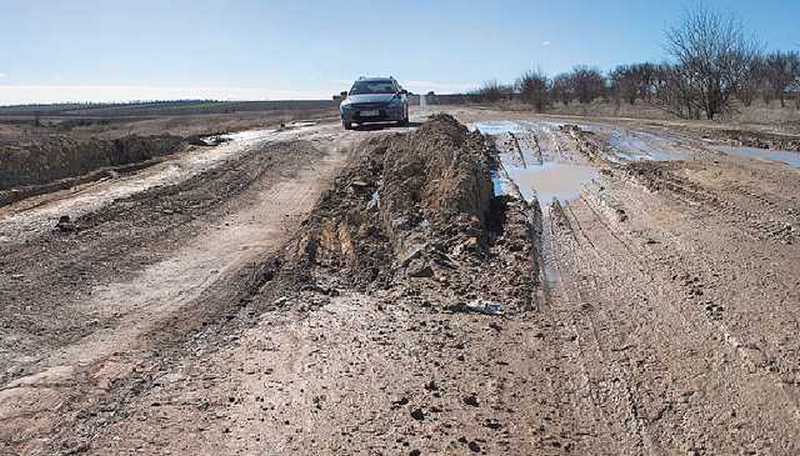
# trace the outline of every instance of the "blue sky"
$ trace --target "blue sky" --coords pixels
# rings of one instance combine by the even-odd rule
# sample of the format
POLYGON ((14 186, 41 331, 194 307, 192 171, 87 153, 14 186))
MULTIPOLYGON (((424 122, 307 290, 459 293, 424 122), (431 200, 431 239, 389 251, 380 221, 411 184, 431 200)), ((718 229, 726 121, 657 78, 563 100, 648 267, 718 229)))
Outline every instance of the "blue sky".
MULTIPOLYGON (((662 47, 664 29, 677 21, 692 1, 599 0, 523 1, 391 1, 120 0, 0 0, 0 104, 78 100, 102 101, 134 99, 210 97, 235 99, 324 98, 347 88, 351 80, 362 74, 394 74, 409 90, 446 92, 462 90, 489 79, 510 80, 533 65, 553 75, 577 64, 588 64, 607 69, 617 64, 666 58, 662 47)), ((735 12, 771 49, 800 49, 800 0, 717 0, 705 4, 724 12, 735 12)))

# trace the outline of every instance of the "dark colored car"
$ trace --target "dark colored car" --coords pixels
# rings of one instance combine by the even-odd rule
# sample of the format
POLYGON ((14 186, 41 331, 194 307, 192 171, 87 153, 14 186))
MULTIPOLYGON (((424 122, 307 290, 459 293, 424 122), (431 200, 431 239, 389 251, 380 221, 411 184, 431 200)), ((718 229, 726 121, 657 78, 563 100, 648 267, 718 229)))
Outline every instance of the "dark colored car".
POLYGON ((339 106, 343 127, 351 130, 354 123, 361 125, 368 123, 387 122, 396 122, 402 125, 407 124, 409 119, 408 108, 408 93, 393 77, 387 78, 361 78, 355 82, 346 97, 339 106))

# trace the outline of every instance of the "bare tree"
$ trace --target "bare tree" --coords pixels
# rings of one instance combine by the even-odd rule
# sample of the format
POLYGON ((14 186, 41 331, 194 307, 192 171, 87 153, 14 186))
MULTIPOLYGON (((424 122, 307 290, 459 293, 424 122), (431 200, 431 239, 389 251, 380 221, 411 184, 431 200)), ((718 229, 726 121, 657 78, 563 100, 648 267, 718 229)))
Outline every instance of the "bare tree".
POLYGON ((656 74, 658 66, 654 64, 645 62, 631 65, 630 70, 636 83, 638 90, 638 97, 646 101, 651 101, 654 94, 654 89, 653 85, 655 81, 656 74))
POLYGON ((699 119, 700 115, 700 108, 696 101, 699 97, 696 89, 684 75, 683 70, 676 65, 668 64, 662 64, 657 69, 655 74, 653 86, 654 94, 653 98, 656 106, 680 118, 689 119, 699 119))
POLYGON ((610 84, 611 94, 618 106, 621 99, 633 105, 639 95, 639 87, 637 78, 631 67, 627 65, 620 65, 610 72, 608 77, 610 84))
POLYGON ((480 101, 493 103, 498 101, 511 99, 513 95, 513 87, 509 85, 503 84, 495 80, 490 80, 482 83, 480 87, 470 92, 470 95, 476 98, 480 101))
POLYGON ((800 54, 794 51, 784 52, 779 51, 767 55, 764 59, 764 73, 771 93, 770 94, 772 98, 778 98, 781 103, 781 107, 785 107, 785 99, 788 91, 794 89, 796 84, 800 81, 800 54))
POLYGON ((743 25, 733 17, 726 17, 703 7, 699 7, 688 13, 681 25, 671 29, 666 34, 668 50, 675 59, 677 64, 675 68, 683 80, 681 84, 688 84, 697 98, 690 101, 692 108, 700 108, 709 120, 713 120, 716 115, 729 109, 732 98, 748 79, 752 61, 758 53, 759 47, 756 40, 746 35, 743 25))
POLYGON ((540 70, 530 70, 523 74, 516 82, 516 87, 522 101, 533 106, 537 112, 543 112, 549 104, 549 96, 548 92, 549 86, 549 78, 540 70))
POLYGON ((585 66, 576 66, 570 74, 571 84, 573 86, 575 95, 581 103, 589 103, 597 98, 605 95, 605 79, 602 74, 598 69, 585 66))
POLYGON ((574 97, 574 88, 569 74, 564 73, 558 75, 553 79, 550 90, 552 100, 562 102, 565 106, 569 104, 574 97))
POLYGON ((751 61, 748 69, 737 90, 736 97, 745 107, 749 107, 759 93, 763 91, 766 80, 765 62, 763 57, 758 53, 751 61))

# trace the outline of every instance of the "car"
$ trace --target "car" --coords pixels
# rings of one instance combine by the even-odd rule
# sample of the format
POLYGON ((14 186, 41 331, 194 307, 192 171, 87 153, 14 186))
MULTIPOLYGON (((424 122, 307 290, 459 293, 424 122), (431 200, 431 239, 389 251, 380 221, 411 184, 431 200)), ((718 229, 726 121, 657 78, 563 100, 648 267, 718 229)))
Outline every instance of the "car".
POLYGON ((339 107, 343 127, 348 130, 352 129, 354 124, 363 125, 369 123, 395 122, 401 125, 407 125, 409 120, 408 107, 408 91, 402 88, 398 82, 392 77, 366 78, 362 77, 355 81, 350 91, 346 93, 344 98, 339 107))

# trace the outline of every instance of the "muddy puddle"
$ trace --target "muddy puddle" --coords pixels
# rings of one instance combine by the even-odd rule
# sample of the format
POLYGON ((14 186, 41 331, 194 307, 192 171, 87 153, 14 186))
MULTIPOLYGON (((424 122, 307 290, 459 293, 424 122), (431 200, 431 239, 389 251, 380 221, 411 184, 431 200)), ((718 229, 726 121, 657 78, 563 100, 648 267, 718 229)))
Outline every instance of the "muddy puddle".
POLYGON ((748 147, 720 146, 716 146, 715 149, 726 154, 733 155, 746 158, 778 162, 786 164, 796 169, 800 169, 800 153, 796 152, 779 150, 763 149, 748 147))
MULTIPOLYGON (((582 188, 598 176, 597 170, 590 166, 551 162, 545 162, 540 165, 534 165, 526 168, 516 167, 508 167, 506 171, 510 180, 514 182, 522 195, 527 201, 532 201, 535 196, 543 206, 548 205, 554 200, 565 203, 579 198, 582 188)), ((499 186, 504 187, 502 181, 499 186)))
POLYGON ((654 134, 642 131, 635 131, 602 125, 582 125, 580 129, 596 134, 605 139, 609 153, 606 158, 610 161, 618 163, 624 163, 640 161, 660 161, 687 160, 692 158, 692 153, 685 142, 680 138, 669 135, 654 134))
POLYGON ((560 136, 558 124, 539 124, 504 121, 473 124, 473 129, 496 137, 508 147, 501 147, 499 153, 503 168, 493 176, 495 195, 513 193, 518 190, 522 197, 528 201, 538 200, 544 208, 554 200, 566 203, 579 198, 583 187, 599 176, 597 169, 580 160, 580 154, 563 146, 560 136))
POLYGON ((677 149, 678 144, 673 143, 670 139, 643 133, 638 133, 634 134, 629 132, 617 130, 612 132, 609 137, 609 145, 613 148, 616 153, 617 157, 621 161, 640 161, 644 160, 657 161, 682 160, 690 158, 688 154, 677 149))

